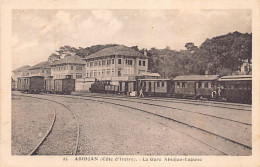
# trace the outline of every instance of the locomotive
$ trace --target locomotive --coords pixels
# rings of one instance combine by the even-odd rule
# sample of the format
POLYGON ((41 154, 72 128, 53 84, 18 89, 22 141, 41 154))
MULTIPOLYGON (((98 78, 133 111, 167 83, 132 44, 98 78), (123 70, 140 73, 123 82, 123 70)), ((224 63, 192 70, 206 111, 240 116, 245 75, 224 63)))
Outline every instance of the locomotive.
POLYGON ((71 75, 66 75, 66 78, 60 79, 54 79, 51 77, 45 78, 41 76, 22 77, 18 78, 17 89, 23 93, 39 93, 44 92, 48 93, 67 94, 71 94, 71 92, 75 91, 75 80, 74 78, 73 80, 71 75))

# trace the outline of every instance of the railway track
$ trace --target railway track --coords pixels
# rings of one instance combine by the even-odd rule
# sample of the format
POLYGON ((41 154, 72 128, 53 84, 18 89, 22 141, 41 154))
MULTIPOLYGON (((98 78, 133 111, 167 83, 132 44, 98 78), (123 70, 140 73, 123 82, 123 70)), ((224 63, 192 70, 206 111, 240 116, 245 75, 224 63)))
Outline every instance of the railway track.
POLYGON ((100 103, 113 105, 119 107, 127 108, 136 111, 140 114, 140 112, 144 113, 154 121, 167 126, 174 129, 207 145, 213 147, 211 148, 217 150, 220 152, 224 155, 251 155, 252 153, 252 149, 251 144, 246 144, 242 142, 234 140, 214 132, 215 131, 210 131, 204 128, 195 126, 187 122, 176 119, 162 115, 162 114, 151 112, 150 111, 133 106, 125 104, 121 104, 117 102, 106 101, 107 99, 96 98, 90 97, 80 96, 82 97, 68 96, 61 96, 68 99, 74 99, 91 101, 100 103), (187 128, 193 130, 193 132, 191 133, 186 133, 187 128), (159 122, 158 120, 159 117, 159 122))
MULTIPOLYGON (((73 149, 72 154, 75 155, 77 154, 79 139, 80 132, 79 125, 75 112, 65 105, 61 103, 54 100, 52 100, 44 98, 27 95, 13 95, 16 96, 24 97, 28 98, 32 98, 47 101, 52 103, 50 105, 52 106, 54 113, 53 112, 53 117, 52 122, 48 130, 44 136, 36 146, 28 155, 42 155, 50 154, 46 152, 46 148, 45 151, 43 151, 41 150, 43 146, 48 148, 52 146, 48 146, 48 139, 51 137, 53 129, 55 128, 55 125, 57 121, 57 109, 58 107, 54 107, 53 103, 54 104, 59 105, 59 107, 60 109, 60 105, 61 106, 65 108, 70 112, 73 114, 74 120, 75 118, 77 128, 75 145, 73 149), (41 153, 42 152, 44 153, 41 153)), ((59 154, 63 155, 62 153, 59 154)))
MULTIPOLYGON (((149 102, 144 102, 140 101, 140 99, 125 98, 121 98, 115 97, 117 98, 111 97, 95 96, 90 96, 74 95, 76 96, 87 97, 91 97, 103 99, 109 99, 113 100, 129 102, 133 102, 141 104, 145 104, 147 105, 159 107, 169 109, 174 109, 189 113, 194 113, 199 115, 203 115, 208 117, 212 117, 224 120, 235 122, 246 125, 252 126, 252 124, 250 123, 239 121, 232 119, 227 118, 214 115, 202 113, 200 112, 192 111, 180 108, 169 106, 162 105, 156 104, 153 103, 155 102, 147 99, 145 100, 149 102)), ((166 101, 161 101, 164 102, 166 101)))
MULTIPOLYGON (((247 111, 251 111, 251 105, 245 104, 230 103, 220 102, 210 101, 192 100, 186 99, 168 98, 149 97, 144 97, 146 98, 142 98, 142 100, 146 100, 149 101, 154 100, 162 102, 171 103, 191 104, 194 105, 199 106, 199 105, 203 106, 218 107, 218 108, 231 109, 247 111)), ((86 97, 95 97, 110 98, 125 99, 129 100, 130 99, 141 99, 137 97, 121 96, 116 96, 108 95, 104 96, 104 94, 99 94, 101 95, 83 95, 86 97)), ((78 96, 80 95, 78 94, 74 94, 78 96)))

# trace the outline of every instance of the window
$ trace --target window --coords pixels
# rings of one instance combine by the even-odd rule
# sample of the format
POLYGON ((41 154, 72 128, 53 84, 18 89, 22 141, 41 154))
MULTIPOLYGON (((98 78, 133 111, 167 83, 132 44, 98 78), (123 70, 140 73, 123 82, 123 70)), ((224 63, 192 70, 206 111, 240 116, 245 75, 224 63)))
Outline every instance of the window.
POLYGON ((102 69, 102 76, 105 76, 105 69, 102 69))
POLYGON ((90 62, 90 67, 93 67, 93 62, 90 62))
POLYGON ((112 76, 114 73, 114 68, 112 68, 112 76))
POLYGON ((106 60, 102 60, 102 66, 105 66, 106 64, 106 60))
POLYGON ((94 77, 93 76, 93 70, 91 70, 90 73, 90 78, 94 77))
POLYGON ((109 76, 111 71, 109 70, 111 69, 107 69, 107 75, 109 76))
POLYGON ((89 62, 88 63, 87 61, 86 66, 89 67, 89 62))
POLYGON ((119 59, 118 60, 118 64, 121 64, 121 61, 123 60, 119 59))
POLYGON ((98 64, 99 64, 100 67, 101 65, 101 61, 100 60, 98 64))
POLYGON ((94 78, 98 77, 97 76, 97 70, 94 70, 94 78))
POLYGON ((44 70, 42 70, 42 73, 44 73, 44 70))
POLYGON ((139 60, 139 66, 143 65, 142 64, 141 60, 139 60))
MULTIPOLYGON (((121 76, 121 68, 118 68, 118 76, 121 76)), ((120 60, 121 60, 121 59, 120 58, 120 60)))
POLYGON ((98 61, 94 61, 94 66, 97 66, 98 65, 98 61))
POLYGON ((82 78, 82 74, 81 73, 77 73, 76 76, 77 80, 79 78, 82 78))
POLYGON ((145 66, 145 61, 143 61, 143 66, 145 66))
POLYGON ((100 78, 101 74, 101 70, 98 70, 98 75, 100 78))
POLYGON ((162 83, 162 87, 164 87, 164 80, 162 83))
POLYGON ((114 64, 114 59, 112 59, 112 64, 114 64))
POLYGON ((71 70, 73 70, 73 66, 71 66, 71 70))
POLYGON ((89 73, 87 71, 86 76, 87 77, 89 77, 89 73))
POLYGON ((126 59, 125 64, 128 65, 133 65, 133 60, 126 59))
POLYGON ((157 87, 160 87, 160 82, 157 82, 157 87))
POLYGON ((107 65, 110 65, 111 63, 111 59, 108 59, 107 61, 107 65))

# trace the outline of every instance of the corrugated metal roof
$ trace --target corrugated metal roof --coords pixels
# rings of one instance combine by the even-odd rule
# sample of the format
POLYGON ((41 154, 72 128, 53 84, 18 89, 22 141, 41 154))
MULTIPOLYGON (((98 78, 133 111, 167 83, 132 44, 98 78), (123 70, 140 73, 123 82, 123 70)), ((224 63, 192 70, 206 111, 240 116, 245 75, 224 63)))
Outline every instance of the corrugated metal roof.
POLYGON ((235 81, 240 80, 247 81, 252 80, 252 75, 234 75, 232 76, 224 76, 219 79, 219 81, 235 81))
POLYGON ((204 80, 214 80, 218 79, 219 75, 186 75, 184 76, 178 76, 173 79, 173 80, 188 81, 204 80))
POLYGON ((13 72, 17 72, 26 71, 30 69, 32 67, 28 65, 25 66, 23 66, 14 70, 13 71, 13 72))
POLYGON ((60 60, 56 61, 51 64, 51 66, 55 65, 66 64, 85 64, 86 62, 84 60, 83 61, 81 57, 74 55, 76 56, 68 56, 60 60))
POLYGON ((121 45, 117 46, 115 46, 103 49, 84 58, 85 59, 97 58, 102 57, 110 56, 115 55, 128 56, 133 57, 144 58, 148 58, 148 57, 137 51, 131 48, 121 45))
POLYGON ((30 70, 37 69, 46 68, 50 68, 50 62, 46 61, 39 63, 31 67, 30 70))

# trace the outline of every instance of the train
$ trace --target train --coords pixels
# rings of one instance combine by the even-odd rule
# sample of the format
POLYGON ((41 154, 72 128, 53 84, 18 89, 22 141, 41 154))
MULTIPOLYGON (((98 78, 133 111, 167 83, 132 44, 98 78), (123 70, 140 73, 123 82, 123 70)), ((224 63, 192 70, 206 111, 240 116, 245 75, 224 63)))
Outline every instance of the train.
MULTIPOLYGON (((252 75, 246 75, 223 76, 215 75, 186 75, 184 76, 177 76, 173 78, 162 79, 154 78, 143 78, 141 77, 125 81, 118 81, 117 84, 109 80, 100 81, 96 79, 89 89, 93 93, 125 94, 133 96, 137 96, 141 89, 145 97, 146 96, 159 96, 164 97, 187 98, 206 100, 216 100, 252 104, 252 75)), ((40 76, 24 77, 18 78, 17 85, 18 90, 24 93, 39 93, 43 92, 47 93, 66 94, 71 94, 75 89, 75 79, 72 79, 72 75, 67 75, 66 78, 60 79, 54 79, 51 77, 45 78, 40 76)))
POLYGON ((216 100, 233 102, 244 103, 252 103, 252 75, 246 75, 224 76, 220 77, 219 75, 188 75, 184 76, 178 76, 174 78, 168 79, 141 78, 132 81, 121 81, 118 85, 114 85, 107 81, 97 81, 90 86, 90 92, 102 93, 125 94, 129 94, 132 92, 136 92, 135 97, 142 88, 143 96, 160 96, 165 97, 188 98, 206 100, 216 100))
POLYGON ((75 80, 74 78, 73 80, 71 75, 66 75, 66 78, 60 79, 54 79, 51 77, 45 78, 41 76, 22 77, 18 78, 17 85, 17 90, 23 93, 28 93, 33 94, 31 93, 36 93, 36 94, 44 92, 46 93, 65 94, 71 94, 74 90, 75 92, 75 80))

